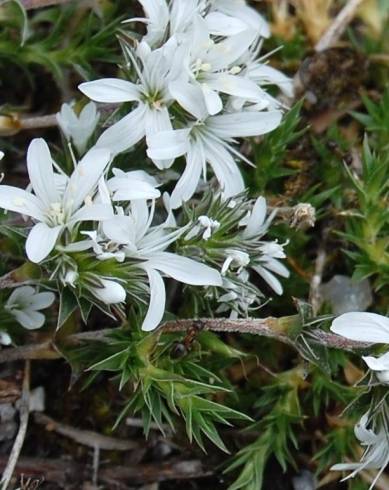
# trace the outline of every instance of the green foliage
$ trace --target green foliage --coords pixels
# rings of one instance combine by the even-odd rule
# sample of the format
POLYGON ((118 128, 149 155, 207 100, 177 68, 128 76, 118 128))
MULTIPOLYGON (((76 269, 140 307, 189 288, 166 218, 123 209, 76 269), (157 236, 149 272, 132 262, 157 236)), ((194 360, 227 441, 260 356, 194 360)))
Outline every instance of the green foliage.
POLYGON ((294 174, 294 171, 284 165, 288 147, 303 135, 305 130, 299 128, 301 120, 300 114, 302 106, 302 101, 295 104, 285 116, 280 126, 270 133, 264 136, 260 144, 254 146, 254 160, 256 166, 254 180, 251 185, 255 187, 256 192, 262 192, 268 190, 269 184, 272 191, 276 182, 279 178, 294 174))
POLYGON ((5 64, 22 68, 31 82, 30 70, 39 65, 50 72, 61 87, 63 83, 63 69, 72 67, 82 78, 90 78, 94 73, 92 62, 111 62, 115 59, 117 50, 116 46, 115 33, 122 19, 118 17, 114 8, 106 8, 98 15, 89 8, 79 9, 76 3, 71 3, 63 8, 55 7, 38 12, 33 18, 28 18, 21 3, 14 1, 4 3, 0 7, 0 59, 5 64))
POLYGON ((291 448, 298 449, 298 440, 295 433, 295 425, 299 425, 301 430, 303 420, 298 393, 304 384, 304 371, 301 366, 276 376, 271 384, 265 386, 255 408, 260 409, 261 420, 249 428, 260 432, 260 436, 256 441, 240 450, 226 471, 230 472, 242 467, 236 481, 230 486, 228 490, 260 490, 263 486, 264 474, 267 462, 273 454, 284 472, 289 464, 295 464, 291 448))
POLYGON ((377 102, 375 102, 367 96, 362 97, 368 114, 357 112, 352 113, 355 118, 364 125, 366 129, 371 135, 370 140, 370 144, 374 144, 374 148, 378 151, 384 151, 389 149, 389 87, 387 87, 383 94, 381 99, 377 102))
POLYGON ((207 349, 206 354, 202 354, 203 347, 201 337, 196 342, 196 348, 182 357, 177 358, 174 354, 179 339, 176 335, 146 334, 136 330, 129 333, 124 331, 115 333, 102 344, 83 347, 73 359, 73 362, 89 363, 94 359, 88 371, 101 372, 106 371, 114 373, 125 398, 124 407, 117 420, 117 424, 129 413, 142 415, 144 432, 147 437, 152 422, 156 423, 163 433, 166 423, 174 433, 177 425, 176 420, 178 416, 184 420, 189 441, 194 441, 205 451, 204 437, 209 439, 222 451, 229 452, 218 432, 217 425, 231 426, 231 420, 251 421, 249 417, 238 411, 214 400, 216 395, 225 397, 232 392, 230 386, 215 373, 206 367, 203 362, 212 351, 226 361, 240 355, 238 351, 230 348, 211 334, 204 335, 204 345, 207 349))

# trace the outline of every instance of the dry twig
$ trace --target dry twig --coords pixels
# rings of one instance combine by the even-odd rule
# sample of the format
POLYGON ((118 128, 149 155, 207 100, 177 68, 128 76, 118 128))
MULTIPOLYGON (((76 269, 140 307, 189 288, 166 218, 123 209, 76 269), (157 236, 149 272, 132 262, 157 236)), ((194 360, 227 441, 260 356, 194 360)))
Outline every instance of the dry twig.
POLYGON ((339 13, 330 26, 318 42, 315 47, 315 52, 320 52, 332 47, 336 44, 346 29, 349 24, 355 16, 357 10, 364 0, 349 0, 342 10, 339 13))
POLYGON ((30 383, 30 362, 28 359, 25 363, 22 394, 20 408, 20 422, 19 429, 12 448, 7 464, 3 472, 1 483, 1 490, 7 490, 16 467, 26 434, 28 424, 29 416, 30 383))
POLYGON ((56 421, 46 415, 37 412, 34 417, 35 422, 41 425, 44 425, 47 430, 56 432, 73 440, 78 443, 93 449, 97 447, 102 450, 119 451, 126 451, 139 448, 139 443, 131 440, 123 440, 103 435, 93 431, 79 429, 56 421))
POLYGON ((316 260, 315 267, 315 271, 310 284, 310 294, 309 301, 312 306, 313 314, 316 316, 321 306, 322 300, 320 292, 320 288, 322 281, 323 274, 325 266, 327 255, 324 249, 319 249, 316 260))
POLYGON ((62 4, 69 3, 70 0, 22 0, 22 3, 26 10, 30 10, 39 8, 62 4))

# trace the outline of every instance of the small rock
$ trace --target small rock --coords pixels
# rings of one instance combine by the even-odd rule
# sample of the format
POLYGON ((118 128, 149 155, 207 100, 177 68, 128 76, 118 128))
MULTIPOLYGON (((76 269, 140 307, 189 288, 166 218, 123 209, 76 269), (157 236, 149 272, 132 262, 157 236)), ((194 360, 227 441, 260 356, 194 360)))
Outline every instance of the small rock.
POLYGON ((292 478, 293 489, 296 490, 316 490, 317 486, 317 484, 315 476, 308 470, 302 470, 299 474, 292 478))
POLYGON ((371 305, 373 300, 372 293, 369 281, 366 279, 359 282, 354 281, 349 277, 341 275, 335 275, 330 281, 321 286, 321 294, 324 301, 329 303, 332 307, 333 313, 336 315, 354 311, 364 311, 371 305))
POLYGON ((17 431, 18 426, 16 422, 12 420, 2 423, 0 423, 0 442, 7 441, 14 439, 15 436, 17 431))
POLYGON ((5 404, 0 404, 0 420, 2 423, 7 422, 14 419, 15 413, 16 413, 16 409, 14 408, 13 404, 9 403, 3 403, 5 404))

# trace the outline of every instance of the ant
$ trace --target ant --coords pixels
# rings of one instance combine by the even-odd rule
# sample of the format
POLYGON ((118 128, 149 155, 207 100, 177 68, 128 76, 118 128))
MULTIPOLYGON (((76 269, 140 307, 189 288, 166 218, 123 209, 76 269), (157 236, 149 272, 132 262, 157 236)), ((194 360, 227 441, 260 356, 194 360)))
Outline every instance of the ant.
POLYGON ((173 359, 179 359, 186 356, 190 352, 194 342, 198 335, 205 327, 205 323, 201 320, 195 320, 191 326, 188 330, 183 340, 174 342, 172 349, 170 354, 173 359))

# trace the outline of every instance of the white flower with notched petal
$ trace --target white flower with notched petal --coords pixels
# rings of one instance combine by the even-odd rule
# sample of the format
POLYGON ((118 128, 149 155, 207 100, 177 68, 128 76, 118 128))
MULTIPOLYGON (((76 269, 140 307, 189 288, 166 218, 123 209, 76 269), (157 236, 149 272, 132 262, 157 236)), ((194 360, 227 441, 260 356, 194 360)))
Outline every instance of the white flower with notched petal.
MULTIPOLYGON (((238 97, 262 105, 267 100, 267 96, 259 86, 259 85, 245 76, 240 76, 244 67, 239 60, 246 54, 257 37, 255 31, 247 30, 243 32, 215 42, 211 39, 206 23, 203 19, 199 18, 194 22, 193 31, 184 44, 186 50, 185 55, 185 74, 189 74, 189 80, 184 76, 170 84, 169 88, 173 98, 179 101, 192 96, 196 93, 202 98, 208 114, 213 115, 220 113, 224 106, 221 94, 238 97)), ((192 110, 191 114, 196 117, 198 111, 192 110)))
POLYGON ((80 222, 87 221, 99 221, 112 217, 112 207, 104 204, 93 204, 92 199, 98 182, 110 162, 110 151, 103 149, 93 149, 88 152, 76 167, 73 173, 70 177, 61 176, 62 186, 58 186, 59 174, 54 172, 52 158, 48 147, 43 139, 35 139, 30 144, 27 156, 27 167, 34 195, 22 189, 6 185, 0 185, 0 208, 22 214, 30 217, 37 222, 29 233, 26 243, 26 250, 28 258, 33 262, 38 263, 46 258, 54 248, 60 235, 66 228, 70 229, 80 222))
MULTIPOLYGON (((378 314, 365 312, 352 312, 341 315, 332 322, 331 330, 335 333, 351 340, 374 343, 389 344, 389 318, 378 314)), ((389 351, 378 358, 371 356, 364 356, 362 357, 368 366, 376 375, 379 381, 386 384, 389 383, 389 351)))
POLYGON ((72 140, 77 149, 80 154, 84 153, 89 139, 95 130, 99 120, 100 116, 97 110, 96 104, 94 102, 90 102, 84 107, 78 115, 76 114, 71 104, 63 104, 60 112, 56 115, 58 124, 67 138, 67 139, 72 140))
POLYGON ((130 19, 126 22, 140 21, 145 23, 147 27, 147 33, 144 38, 151 46, 156 47, 172 36, 183 36, 191 31, 193 24, 199 17, 204 18, 210 33, 215 36, 229 36, 239 34, 249 29, 255 31, 258 36, 269 37, 270 29, 267 23, 256 10, 248 6, 245 0, 215 0, 211 2, 207 0, 139 0, 145 12, 145 18, 130 19))
POLYGON ((369 422, 369 413, 365 413, 362 417, 360 421, 355 427, 354 431, 357 438, 364 447, 365 445, 365 450, 360 462, 358 463, 351 463, 337 464, 332 467, 331 470, 338 471, 353 471, 346 479, 354 477, 360 472, 366 469, 380 469, 368 490, 372 490, 384 470, 389 462, 389 438, 387 430, 383 424, 375 431, 368 428, 369 422))
MULTIPOLYGON (((146 136, 146 140, 153 134, 162 130, 171 130, 172 126, 169 113, 169 106, 173 100, 168 89, 169 83, 180 77, 183 69, 180 48, 174 40, 157 50, 151 51, 149 46, 144 42, 140 43, 135 53, 132 52, 132 48, 127 45, 125 49, 130 57, 138 77, 137 84, 126 80, 111 78, 82 83, 79 88, 86 96, 98 102, 113 103, 136 102, 136 107, 128 114, 103 132, 96 144, 97 147, 109 148, 113 154, 118 154, 132 147, 146 136)), ((161 169, 169 167, 173 160, 157 160, 153 162, 161 169)))
POLYGON ((187 107, 191 107, 190 113, 196 111, 199 121, 186 129, 159 132, 152 135, 148 140, 148 156, 154 160, 159 159, 174 159, 182 155, 186 155, 186 167, 171 196, 170 204, 172 209, 176 209, 191 198, 195 192, 202 172, 205 181, 207 162, 211 165, 212 169, 222 188, 224 197, 228 198, 240 193, 244 190, 244 182, 234 156, 247 161, 233 146, 235 138, 257 136, 270 132, 280 124, 282 116, 281 111, 255 112, 245 111, 215 116, 208 116, 204 101, 194 93, 194 97, 180 101, 187 107))
POLYGON ((53 292, 37 292, 32 286, 23 286, 16 289, 12 292, 5 305, 5 309, 26 329, 33 330, 42 327, 45 321, 45 315, 39 311, 48 307, 54 302, 55 296, 53 292))
MULTIPOLYGON (((165 222, 157 226, 152 226, 154 211, 154 202, 150 211, 146 200, 132 201, 128 214, 121 213, 101 224, 101 235, 98 241, 95 240, 89 244, 94 250, 100 260, 114 257, 121 262, 123 251, 127 259, 135 259, 137 267, 145 271, 149 279, 150 293, 150 301, 148 311, 142 325, 143 330, 150 331, 156 328, 161 321, 165 311, 166 293, 162 274, 189 285, 208 286, 221 286, 222 282, 220 274, 210 267, 189 258, 165 251, 185 230, 181 229, 170 231, 166 230, 171 221, 169 216, 165 222), (108 246, 111 254, 107 254, 108 246)), ((85 241, 81 246, 85 248, 85 241)))

